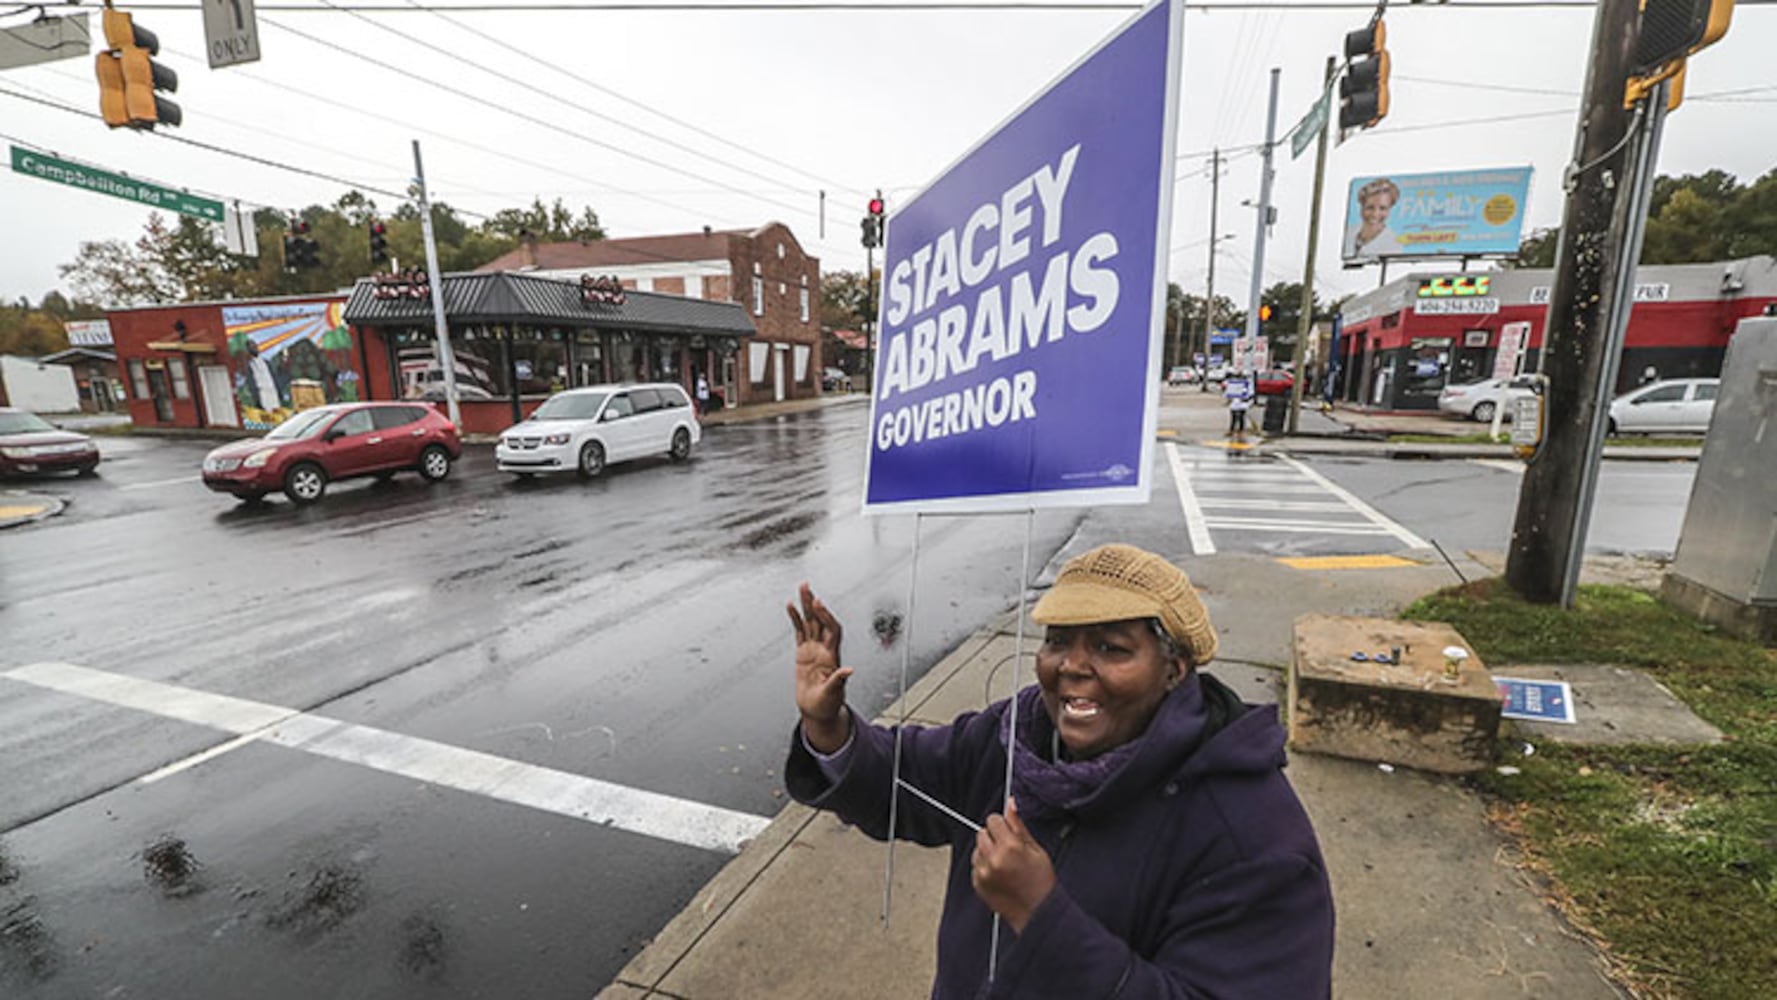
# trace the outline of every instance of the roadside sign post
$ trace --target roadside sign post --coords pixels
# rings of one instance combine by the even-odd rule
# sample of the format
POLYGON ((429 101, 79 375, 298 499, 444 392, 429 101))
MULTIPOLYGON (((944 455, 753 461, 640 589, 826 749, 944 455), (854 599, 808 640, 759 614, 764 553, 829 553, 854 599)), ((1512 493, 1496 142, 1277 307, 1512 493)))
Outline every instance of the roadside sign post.
POLYGON ((1179 0, 1162 0, 1138 14, 897 210, 887 225, 864 502, 865 513, 1029 511, 1034 508, 1148 501, 1165 330, 1166 284, 1183 10, 1179 0))

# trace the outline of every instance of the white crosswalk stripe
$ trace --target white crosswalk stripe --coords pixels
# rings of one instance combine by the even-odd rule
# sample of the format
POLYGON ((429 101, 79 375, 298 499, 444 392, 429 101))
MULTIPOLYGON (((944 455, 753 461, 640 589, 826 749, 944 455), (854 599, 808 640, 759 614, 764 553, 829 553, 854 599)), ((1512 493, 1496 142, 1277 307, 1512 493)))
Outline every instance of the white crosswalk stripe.
POLYGON ((1217 536, 1316 535, 1331 537, 1369 536, 1392 539, 1410 549, 1429 547, 1421 538, 1309 467, 1289 457, 1231 459, 1226 454, 1190 453, 1176 444, 1167 443, 1168 463, 1179 492, 1193 551, 1202 556, 1217 552, 1217 536))

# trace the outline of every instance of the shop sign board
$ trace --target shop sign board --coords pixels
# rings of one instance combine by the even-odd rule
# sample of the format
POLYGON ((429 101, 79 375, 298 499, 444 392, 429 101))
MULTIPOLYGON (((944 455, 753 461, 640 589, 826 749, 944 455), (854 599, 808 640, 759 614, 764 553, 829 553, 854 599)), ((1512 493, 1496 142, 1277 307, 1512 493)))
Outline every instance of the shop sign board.
POLYGON ((1519 363, 1529 339, 1531 324, 1527 322, 1516 322, 1502 325, 1500 332, 1500 343, 1495 357, 1492 379, 1510 379, 1517 374, 1519 363))
POLYGON ((1137 14, 888 217, 864 500, 865 513, 994 511, 1148 502, 1162 354, 1183 15, 1182 0, 1160 0, 1137 14))
POLYGON ((1484 298, 1449 298, 1419 299, 1415 300, 1413 310, 1416 315, 1490 315, 1498 312, 1500 307, 1499 299, 1492 297, 1484 298))

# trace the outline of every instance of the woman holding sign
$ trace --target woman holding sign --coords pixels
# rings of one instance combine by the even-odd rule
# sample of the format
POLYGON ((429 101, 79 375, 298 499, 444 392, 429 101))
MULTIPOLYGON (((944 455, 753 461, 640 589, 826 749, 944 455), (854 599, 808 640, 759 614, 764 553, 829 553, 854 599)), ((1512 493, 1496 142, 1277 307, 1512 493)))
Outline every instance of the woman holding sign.
MULTIPOLYGON (((1127 545, 1106 545, 1069 561, 1031 615, 1048 629, 1035 660, 1037 684, 1008 699, 939 727, 906 726, 900 735, 899 775, 927 798, 901 795, 894 834, 919 844, 952 848, 948 888, 938 935, 937 997, 1117 997, 1235 996, 1309 998, 1330 996, 1334 909, 1325 867, 1309 820, 1282 773, 1284 737, 1272 707, 1252 707, 1198 668, 1214 656, 1217 636, 1186 574, 1158 556, 1127 545), (986 993, 995 914, 1003 921, 990 991, 986 993), (1007 744, 1013 746, 1012 797, 1005 798, 1007 744)), ((796 700, 801 717, 785 775, 798 800, 834 812, 878 840, 888 836, 896 732, 866 723, 846 706, 840 622, 805 584, 789 612, 795 635, 796 700)))

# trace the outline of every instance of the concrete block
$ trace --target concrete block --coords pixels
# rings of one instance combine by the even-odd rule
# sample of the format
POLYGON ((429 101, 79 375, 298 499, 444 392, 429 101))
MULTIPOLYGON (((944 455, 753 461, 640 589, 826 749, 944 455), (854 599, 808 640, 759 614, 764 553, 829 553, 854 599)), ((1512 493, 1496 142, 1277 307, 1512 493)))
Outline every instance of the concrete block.
POLYGON ((1502 702, 1489 673, 1465 640, 1450 625, 1310 614, 1297 618, 1288 678, 1288 729, 1290 746, 1299 750, 1394 764, 1443 773, 1467 773, 1492 765, 1502 702), (1442 649, 1459 646, 1470 654, 1453 676, 1448 676, 1442 649), (1377 663, 1374 657, 1401 649, 1401 663, 1377 663), (1364 661, 1352 660, 1354 651, 1366 654, 1364 661))
POLYGON ((1660 596, 1663 601, 1700 620, 1717 626, 1736 636, 1768 645, 1777 645, 1777 605, 1765 603, 1751 603, 1720 592, 1674 572, 1665 574, 1661 582, 1660 596))

